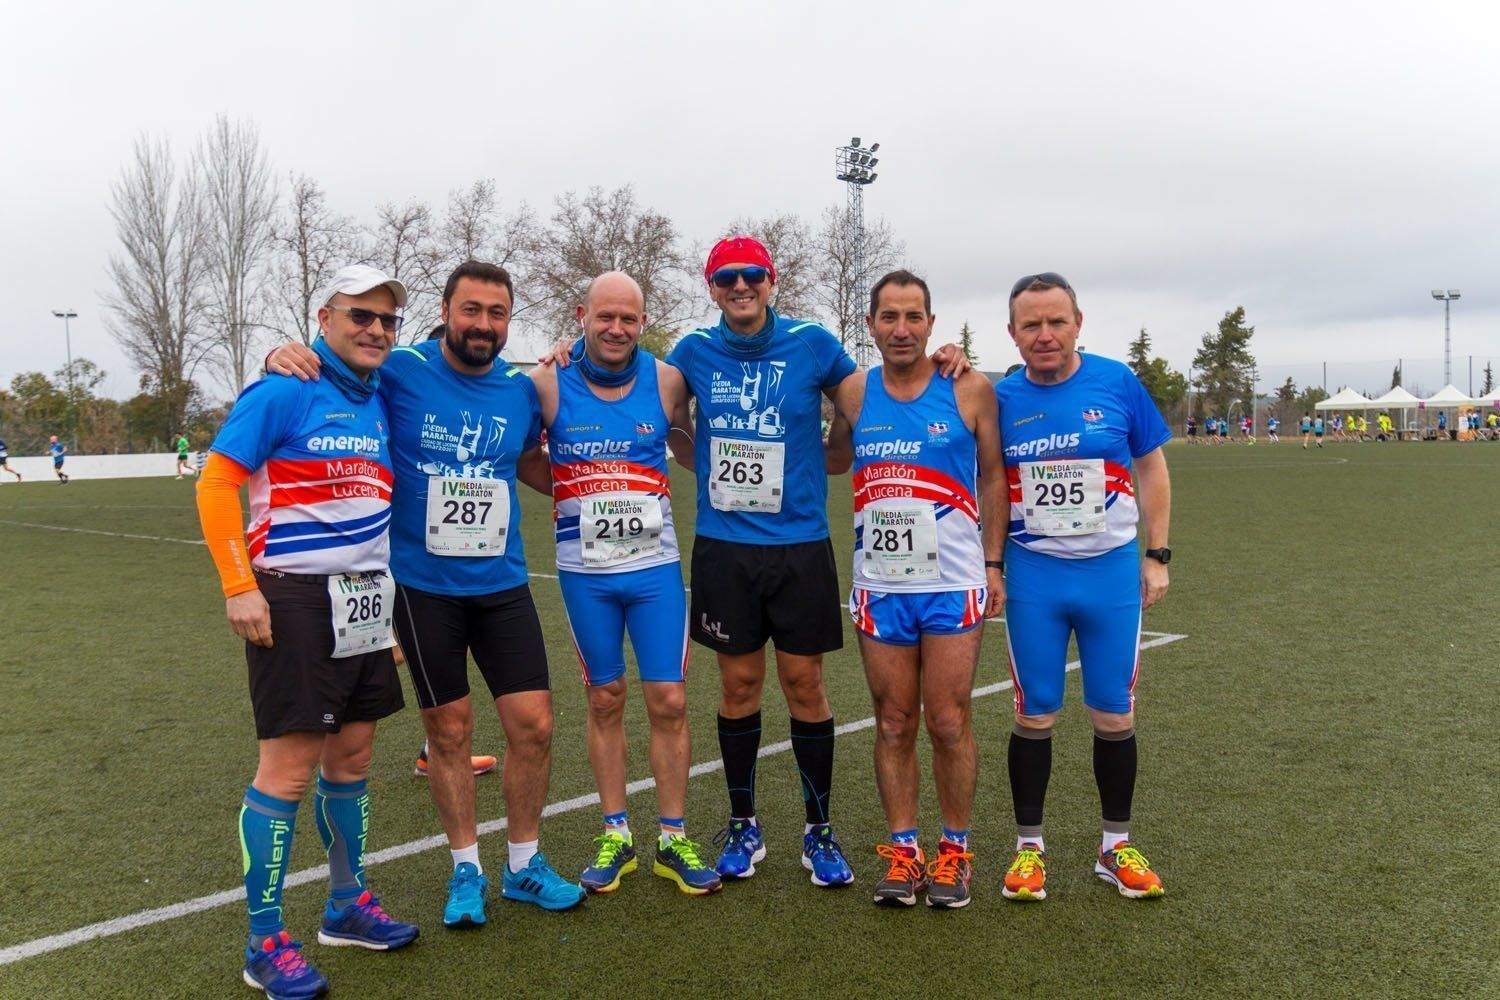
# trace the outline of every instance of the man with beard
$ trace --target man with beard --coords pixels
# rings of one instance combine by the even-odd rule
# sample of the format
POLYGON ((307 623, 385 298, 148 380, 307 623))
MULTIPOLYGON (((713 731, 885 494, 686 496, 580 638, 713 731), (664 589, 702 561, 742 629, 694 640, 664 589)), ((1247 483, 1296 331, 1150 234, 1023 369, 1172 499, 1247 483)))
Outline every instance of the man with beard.
MULTIPOLYGON (((501 895, 558 911, 581 903, 585 891, 559 877, 538 850, 539 823, 548 785, 553 717, 544 640, 528 583, 515 486, 518 459, 539 446, 540 408, 533 382, 499 356, 506 339, 513 301, 512 277, 497 265, 468 260, 449 275, 442 297, 443 338, 396 349, 381 371, 381 392, 388 409, 395 480, 391 525, 391 568, 396 580, 396 630, 410 669, 428 738, 430 791, 450 844, 454 865, 443 922, 451 928, 484 924, 486 879, 478 855, 471 746, 473 715, 469 694, 468 657, 471 652, 494 700, 507 741, 503 777, 508 819, 508 858, 501 895)), ((306 376, 317 373, 306 347, 286 344, 268 358, 270 370, 306 376)))

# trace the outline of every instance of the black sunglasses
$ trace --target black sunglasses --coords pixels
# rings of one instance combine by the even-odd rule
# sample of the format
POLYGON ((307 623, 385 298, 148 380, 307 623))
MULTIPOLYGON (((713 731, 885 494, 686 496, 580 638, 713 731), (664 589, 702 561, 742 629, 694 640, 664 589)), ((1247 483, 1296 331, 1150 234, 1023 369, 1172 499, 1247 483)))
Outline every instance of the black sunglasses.
POLYGON ((385 332, 392 333, 398 332, 404 322, 404 317, 391 313, 381 313, 357 307, 337 305, 329 305, 328 308, 346 312, 352 322, 360 329, 369 328, 378 318, 385 332))
POLYGON ((1071 292, 1073 291, 1067 279, 1055 272, 1042 272, 1021 277, 1014 285, 1010 293, 1009 299, 1013 301, 1018 295, 1025 291, 1033 284, 1039 282, 1049 286, 1059 287, 1071 292))
POLYGON ((762 266, 749 266, 742 268, 721 268, 713 272, 710 279, 715 286, 722 289, 728 289, 734 287, 738 279, 743 278, 748 286, 757 286, 763 283, 769 276, 768 269, 762 266))

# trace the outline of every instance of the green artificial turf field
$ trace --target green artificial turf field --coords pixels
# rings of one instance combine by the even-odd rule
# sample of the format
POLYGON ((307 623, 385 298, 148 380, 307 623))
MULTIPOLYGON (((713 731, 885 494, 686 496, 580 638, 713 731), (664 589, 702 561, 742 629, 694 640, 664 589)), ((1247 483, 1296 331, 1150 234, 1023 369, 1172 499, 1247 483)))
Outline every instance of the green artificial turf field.
MULTIPOLYGON (((797 860, 803 809, 790 753, 761 763, 758 806, 771 852, 753 880, 704 899, 683 896, 644 867, 617 892, 562 915, 493 899, 487 929, 445 933, 438 918, 450 862, 441 844, 372 866, 369 877, 390 911, 423 925, 417 945, 389 955, 315 945, 321 882, 288 889, 287 919, 340 996, 1120 996, 1495 996, 1500 989, 1500 882, 1489 856, 1500 810, 1500 701, 1488 576, 1498 556, 1490 501, 1500 483, 1500 446, 1372 443, 1305 452, 1294 444, 1169 449, 1175 489, 1173 589, 1144 625, 1164 643, 1145 653, 1138 695, 1141 762, 1133 831, 1169 890, 1161 902, 1127 902, 1090 873, 1099 830, 1087 731, 1073 675, 1048 800, 1049 900, 1011 905, 997 891, 1013 839, 1005 761, 1010 692, 991 693, 974 703, 982 763, 974 828, 974 904, 959 912, 877 910, 867 893, 881 873, 871 846, 885 835, 873 781, 869 727, 840 736, 832 815, 859 882, 845 891, 812 888, 797 860)), ((162 479, 0 485, 0 997, 192 997, 250 995, 239 981, 244 905, 236 901, 31 956, 18 955, 31 941, 238 887, 239 855, 233 824, 255 754, 240 646, 228 631, 210 561, 198 538, 191 483, 162 479)), ((374 852, 438 833, 424 784, 410 773, 421 724, 412 706, 382 726, 372 771, 374 852)), ((583 698, 554 579, 532 581, 549 641, 557 714, 551 802, 593 792, 583 741, 583 698)), ((597 806, 578 806, 544 821, 542 847, 560 870, 577 875, 599 821, 597 806)), ((694 761, 714 761, 717 681, 711 655, 696 648, 688 674, 694 761)), ((824 665, 830 699, 841 724, 868 718, 870 705, 852 636, 824 665)), ((710 841, 727 809, 721 774, 709 771, 689 783, 689 834, 710 841)), ((552 572, 547 505, 525 495, 525 535, 534 570, 552 572)), ((990 625, 976 684, 1005 681, 1003 630, 990 625)), ((848 479, 829 489, 835 543, 848 573, 848 479)), ((637 692, 629 717, 632 777, 646 777, 645 726, 637 692)), ((292 871, 323 863, 311 817, 303 809, 292 871)), ((767 686, 765 746, 787 737, 783 701, 767 686)), ((480 819, 503 814, 499 780, 480 779, 480 819)), ((634 827, 649 834, 656 806, 649 790, 631 796, 634 827)), ((679 531, 690 537, 693 485, 677 475, 679 531)), ((499 751, 498 721, 480 713, 478 748, 499 751)), ((924 772, 924 840, 938 827, 929 775, 924 772)), ((480 845, 492 869, 503 863, 503 837, 490 833, 480 845)))

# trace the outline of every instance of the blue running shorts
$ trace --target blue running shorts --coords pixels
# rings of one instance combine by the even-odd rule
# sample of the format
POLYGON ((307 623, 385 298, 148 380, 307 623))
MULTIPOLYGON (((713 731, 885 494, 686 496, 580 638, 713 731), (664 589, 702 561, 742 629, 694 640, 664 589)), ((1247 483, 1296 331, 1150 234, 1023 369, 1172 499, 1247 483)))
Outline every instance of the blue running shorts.
POLYGON ((1090 709, 1124 714, 1133 710, 1133 692, 1138 675, 1141 619, 1140 556, 1134 541, 1092 558, 1068 559, 1037 553, 1013 542, 1006 545, 1006 626, 1016 714, 1031 715, 1054 713, 1062 708, 1070 633, 1076 637, 1080 654, 1084 702, 1090 709))
POLYGON ((684 682, 688 649, 687 630, 687 604, 680 564, 674 561, 643 569, 617 573, 587 573, 559 570, 560 584, 570 628, 586 685, 609 684, 625 675, 624 640, 627 628, 643 682, 684 682))
POLYGON ((856 627, 863 634, 882 643, 906 646, 919 644, 922 635, 956 635, 968 632, 982 624, 987 598, 987 587, 963 590, 936 592, 879 592, 854 587, 849 598, 849 611, 856 627))

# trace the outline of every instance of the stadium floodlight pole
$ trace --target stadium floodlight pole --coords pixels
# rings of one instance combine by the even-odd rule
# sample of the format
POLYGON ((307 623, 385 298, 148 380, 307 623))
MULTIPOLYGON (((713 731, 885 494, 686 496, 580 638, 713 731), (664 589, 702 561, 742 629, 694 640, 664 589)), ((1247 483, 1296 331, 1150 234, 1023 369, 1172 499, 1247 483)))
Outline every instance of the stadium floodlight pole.
MULTIPOLYGON (((877 180, 878 174, 874 169, 880 160, 873 154, 878 152, 881 143, 877 142, 862 148, 860 137, 852 137, 849 145, 836 148, 836 179, 846 183, 848 224, 852 232, 853 250, 853 299, 862 313, 869 277, 866 271, 865 236, 863 202, 863 188, 877 180)), ((855 334, 852 353, 855 361, 861 366, 868 367, 874 359, 875 349, 867 330, 861 327, 855 334)))
POLYGON ((68 385, 70 432, 70 445, 75 451, 77 448, 77 439, 76 398, 74 388, 74 372, 72 366, 70 330, 70 319, 79 317, 75 310, 52 310, 52 316, 63 319, 65 328, 65 346, 67 361, 67 381, 68 385))
POLYGON ((1433 298, 1442 301, 1444 305, 1444 385, 1451 385, 1451 341, 1450 310, 1451 302, 1460 298, 1460 289, 1434 289, 1431 293, 1433 298))

